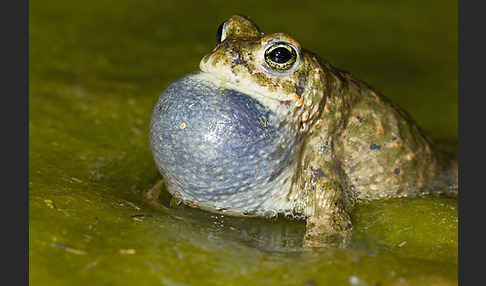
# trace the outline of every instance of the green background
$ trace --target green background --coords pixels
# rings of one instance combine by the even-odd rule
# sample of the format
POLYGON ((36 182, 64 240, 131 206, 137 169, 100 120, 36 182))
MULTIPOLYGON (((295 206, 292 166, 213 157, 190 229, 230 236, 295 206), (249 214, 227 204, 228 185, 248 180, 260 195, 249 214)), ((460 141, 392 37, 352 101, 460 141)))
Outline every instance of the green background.
MULTIPOLYGON (((161 213, 143 204, 141 194, 159 178, 148 143, 148 127, 152 109, 159 95, 175 79, 198 69, 199 60, 215 46, 217 26, 234 13, 249 15, 265 32, 286 32, 298 39, 303 46, 365 81, 406 109, 437 142, 452 151, 457 151, 457 3, 453 1, 247 1, 111 1, 105 0, 65 1, 30 1, 29 144, 29 276, 31 285, 383 285, 457 285, 457 200, 449 198, 396 199, 363 204, 354 213, 355 232, 352 246, 347 250, 326 249, 310 251, 300 248, 305 223, 281 220, 239 219, 225 217, 183 207, 161 213)), ((163 202, 168 205, 168 195, 163 202)))

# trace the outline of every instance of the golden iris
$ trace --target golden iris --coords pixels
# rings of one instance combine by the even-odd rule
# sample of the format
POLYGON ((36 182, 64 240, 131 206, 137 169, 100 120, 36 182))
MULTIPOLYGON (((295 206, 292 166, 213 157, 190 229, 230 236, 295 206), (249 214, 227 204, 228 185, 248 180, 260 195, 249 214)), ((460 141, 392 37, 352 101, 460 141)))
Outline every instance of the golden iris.
POLYGON ((265 52, 265 60, 268 65, 273 69, 279 71, 285 71, 290 69, 296 61, 297 56, 296 52, 294 48, 288 44, 283 42, 280 42, 275 44, 268 48, 265 52))

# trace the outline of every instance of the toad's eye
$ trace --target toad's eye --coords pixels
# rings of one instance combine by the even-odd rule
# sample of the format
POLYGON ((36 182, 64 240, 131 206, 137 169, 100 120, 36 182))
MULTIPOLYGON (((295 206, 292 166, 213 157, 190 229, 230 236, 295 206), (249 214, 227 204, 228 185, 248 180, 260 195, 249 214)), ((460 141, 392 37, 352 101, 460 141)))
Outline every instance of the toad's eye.
POLYGON ((219 43, 223 41, 226 37, 226 22, 228 21, 224 21, 218 28, 217 33, 217 42, 219 43))
POLYGON ((268 65, 273 69, 277 71, 285 71, 290 69, 294 64, 297 58, 297 54, 295 50, 292 46, 287 43, 283 42, 278 42, 269 47, 265 52, 265 60, 268 65))

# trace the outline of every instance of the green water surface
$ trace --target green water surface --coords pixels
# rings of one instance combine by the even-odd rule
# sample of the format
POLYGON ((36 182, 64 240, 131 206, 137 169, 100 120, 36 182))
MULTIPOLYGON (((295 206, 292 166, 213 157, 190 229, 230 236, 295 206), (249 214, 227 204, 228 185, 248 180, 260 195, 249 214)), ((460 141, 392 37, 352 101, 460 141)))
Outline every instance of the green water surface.
MULTIPOLYGON (((159 177, 148 143, 148 128, 152 109, 160 93, 173 81, 184 74, 197 70, 200 58, 215 46, 217 26, 234 12, 249 15, 265 32, 286 32, 297 38, 305 48, 312 50, 340 68, 350 71, 405 108, 433 138, 452 151, 457 150, 457 3, 453 1, 240 1, 100 0, 70 1, 50 0, 46 1, 30 1, 29 188, 29 277, 31 285, 403 285, 457 285, 457 200, 452 198, 396 199, 363 204, 353 213, 355 229, 352 246, 345 250, 330 249, 306 250, 301 248, 304 223, 284 220, 247 219, 224 217, 185 207, 172 209, 167 213, 154 210, 142 202, 142 192, 150 187, 159 177)), ((168 205, 168 195, 162 199, 168 205)))

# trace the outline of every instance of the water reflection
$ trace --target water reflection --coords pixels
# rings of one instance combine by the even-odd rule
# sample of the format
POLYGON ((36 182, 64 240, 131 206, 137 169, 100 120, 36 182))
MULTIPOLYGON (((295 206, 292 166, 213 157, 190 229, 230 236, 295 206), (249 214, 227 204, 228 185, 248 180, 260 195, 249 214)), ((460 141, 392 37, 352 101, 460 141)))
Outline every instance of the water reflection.
MULTIPOLYGON (((173 197, 164 189, 160 192, 159 201, 162 206, 158 208, 161 213, 160 222, 171 228, 171 233, 178 233, 179 235, 186 236, 197 245, 201 245, 206 243, 218 245, 223 247, 235 243, 243 247, 249 247, 260 251, 276 253, 291 253, 306 252, 311 249, 304 247, 305 221, 292 220, 281 216, 272 219, 260 218, 238 217, 226 216, 221 214, 217 214, 175 203, 173 197), (202 240, 196 241, 196 236, 202 240)), ((383 246, 363 236, 354 237, 348 250, 352 249, 359 252, 374 253, 378 248, 382 248, 383 246)))
POLYGON ((185 220, 189 220, 197 225, 196 227, 204 230, 214 240, 221 240, 237 242, 260 250, 274 252, 294 252, 304 250, 303 245, 303 239, 305 232, 305 221, 293 221, 283 218, 277 218, 272 220, 260 218, 247 218, 231 217, 218 214, 214 214, 200 210, 183 206, 179 209, 173 210, 173 213, 185 220))

